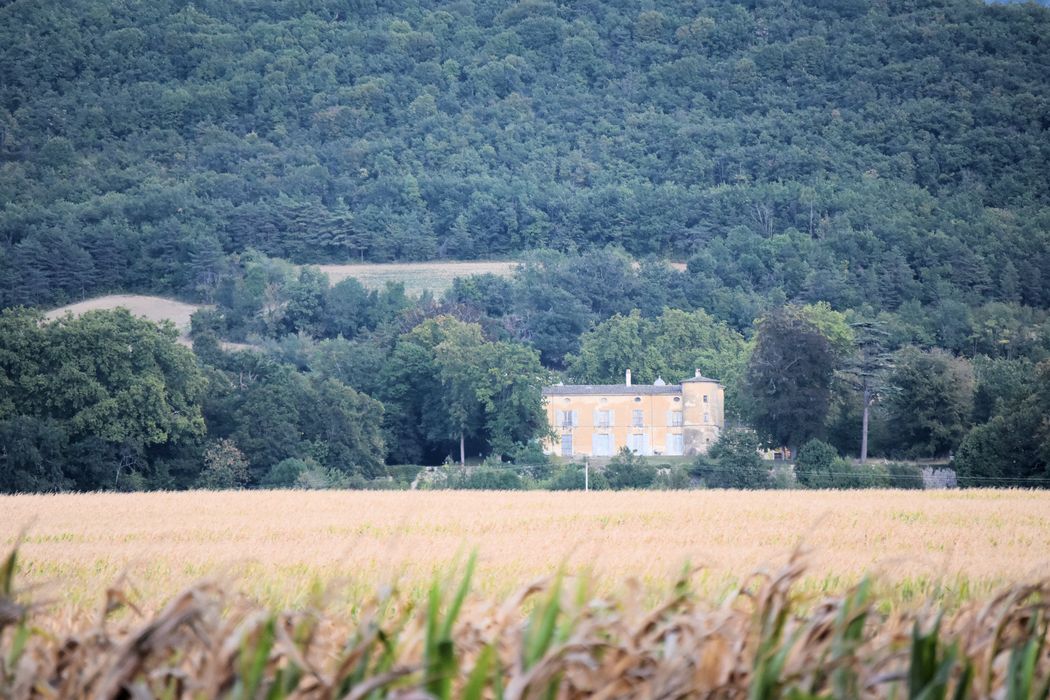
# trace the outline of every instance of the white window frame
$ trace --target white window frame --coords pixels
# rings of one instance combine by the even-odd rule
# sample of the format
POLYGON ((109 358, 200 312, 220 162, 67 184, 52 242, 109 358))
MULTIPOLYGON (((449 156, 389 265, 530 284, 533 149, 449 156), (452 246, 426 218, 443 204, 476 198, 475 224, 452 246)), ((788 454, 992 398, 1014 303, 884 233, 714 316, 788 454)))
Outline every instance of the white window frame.
POLYGON ((611 456, 615 453, 614 436, 610 433, 595 433, 592 438, 592 448, 593 456, 611 456))
POLYGON ((684 435, 681 433, 668 433, 666 439, 666 454, 672 456, 679 456, 684 454, 684 435))
POLYGON ((562 457, 573 457, 573 438, 572 433, 563 433, 561 436, 561 441, 560 448, 562 457))

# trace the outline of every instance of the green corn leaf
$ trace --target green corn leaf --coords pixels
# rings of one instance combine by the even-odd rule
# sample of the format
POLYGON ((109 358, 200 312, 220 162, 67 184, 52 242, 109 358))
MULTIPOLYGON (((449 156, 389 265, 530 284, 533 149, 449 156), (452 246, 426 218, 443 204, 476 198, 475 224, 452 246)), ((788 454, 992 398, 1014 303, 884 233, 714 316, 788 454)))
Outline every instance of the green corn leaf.
POLYGON ((177 696, 177 682, 174 678, 170 678, 166 684, 162 692, 159 697, 159 700, 176 700, 177 696))
POLYGON ((14 577, 17 566, 17 546, 8 554, 0 568, 0 595, 9 598, 13 596, 13 587, 14 577))
POLYGON ((462 693, 462 700, 481 700, 486 686, 488 682, 493 661, 494 651, 490 644, 482 650, 467 680, 462 693))
POLYGON ((530 668, 544 656, 548 650, 555 635, 557 619, 560 611, 560 602, 562 575, 560 570, 544 602, 534 613, 529 626, 525 651, 525 667, 530 668))
POLYGON ((966 661, 961 675, 952 697, 953 700, 967 700, 970 695, 972 682, 974 677, 974 671, 972 663, 966 661))
POLYGON ((1025 643, 1012 649, 1007 669, 1006 690, 1006 700, 1030 700, 1038 696, 1041 691, 1037 681, 1038 664, 1043 652, 1047 628, 1047 624, 1041 624, 1042 615, 1038 614, 1030 620, 1027 630, 1030 637, 1025 643))
POLYGON ((504 692, 503 681, 504 679, 503 668, 498 654, 494 654, 494 668, 492 674, 492 682, 493 696, 494 700, 504 700, 504 692))
POLYGON ((284 700, 288 694, 286 687, 288 681, 284 669, 278 669, 275 674, 273 682, 265 696, 266 700, 284 700))
POLYGON ((448 611, 443 625, 441 631, 441 636, 443 639, 451 636, 453 626, 458 616, 464 601, 469 590, 476 563, 476 552, 473 552, 469 557, 464 574, 448 611))
POLYGON ((11 669, 15 668, 24 652, 29 639, 31 636, 31 631, 28 625, 23 622, 18 625, 11 643, 11 647, 8 654, 6 666, 11 669))
POLYGON ((266 668, 276 637, 276 618, 270 617, 262 628, 255 643, 254 648, 250 648, 247 641, 242 650, 242 658, 247 662, 242 672, 240 697, 246 700, 255 697, 258 690, 262 685, 266 668))
POLYGON ((437 644, 439 639, 438 634, 440 613, 441 593, 439 584, 435 579, 430 588, 428 594, 427 612, 425 638, 426 649, 427 653, 433 655, 436 651, 437 644))

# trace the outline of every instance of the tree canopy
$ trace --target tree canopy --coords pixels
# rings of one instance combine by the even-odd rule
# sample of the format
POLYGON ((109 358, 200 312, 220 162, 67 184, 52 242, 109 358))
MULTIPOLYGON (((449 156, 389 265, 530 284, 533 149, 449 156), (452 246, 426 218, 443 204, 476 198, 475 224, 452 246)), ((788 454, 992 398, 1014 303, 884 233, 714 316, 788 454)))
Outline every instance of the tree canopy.
MULTIPOLYGON (((723 459, 741 461, 752 439, 796 447, 818 437, 839 453, 865 453, 863 433, 878 456, 958 455, 963 474, 1034 478, 1046 468, 1044 370, 1050 345, 1050 9, 959 0, 861 2, 668 0, 404 2, 162 0, 128 4, 78 0, 64 3, 5 2, 0 9, 0 310, 0 489, 345 483, 386 474, 386 463, 435 463, 459 452, 505 459, 532 449, 547 430, 538 389, 555 374, 567 381, 618 382, 629 366, 639 381, 678 381, 698 367, 726 383, 729 416, 758 430, 734 437, 723 459), (443 295, 410 298, 398 283, 371 290, 351 278, 332 285, 314 262, 517 259, 514 275, 461 278, 443 295), (173 331, 118 313, 45 321, 35 309, 114 291, 161 293, 210 305, 193 318, 194 354, 177 345, 173 331), (246 353, 225 353, 222 341, 249 343, 246 353)), ((553 480, 576 483, 570 469, 553 480)))
MULTIPOLYGON (((874 3, 650 1, 601 2, 345 3, 323 0, 294 3, 161 0, 124 7, 96 0, 61 3, 6 3, 0 12, 0 303, 52 304, 111 289, 162 291, 207 300, 217 293, 232 254, 253 250, 298 262, 510 256, 540 247, 568 251, 614 245, 637 257, 655 255, 688 261, 709 312, 728 320, 751 295, 893 310, 910 301, 1050 305, 1050 122, 1050 11, 1032 4, 999 6, 968 0, 874 3)), ((532 322, 536 337, 575 327, 571 302, 554 292, 532 322)), ((581 270, 580 285, 610 284, 603 269, 581 270)), ((310 324, 308 284, 296 302, 308 313, 292 325, 310 324)), ((543 350, 545 361, 564 351, 555 344, 543 350)))
POLYGON ((175 344, 176 329, 133 317, 127 310, 89 312, 79 317, 67 316, 47 323, 39 313, 17 309, 0 311, 0 384, 4 398, 0 402, 0 431, 11 438, 0 444, 0 489, 33 489, 42 485, 87 488, 119 485, 121 477, 146 465, 149 456, 195 440, 206 432, 200 404, 208 384, 190 350, 175 344))

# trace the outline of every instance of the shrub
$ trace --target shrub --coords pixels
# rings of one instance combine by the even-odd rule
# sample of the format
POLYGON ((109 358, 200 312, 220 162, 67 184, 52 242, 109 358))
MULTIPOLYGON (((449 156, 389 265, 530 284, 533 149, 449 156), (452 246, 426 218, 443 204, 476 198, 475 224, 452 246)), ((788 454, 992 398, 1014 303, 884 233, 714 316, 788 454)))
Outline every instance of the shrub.
POLYGON ((355 486, 348 475, 338 470, 324 467, 313 461, 314 466, 301 471, 296 479, 295 486, 303 489, 320 490, 334 489, 363 488, 364 477, 358 477, 360 486, 355 486))
MULTIPOLYGON (((544 483, 543 487, 549 490, 559 491, 570 490, 584 490, 585 484, 584 466, 579 464, 568 464, 555 471, 549 480, 544 483)), ((594 490, 609 490, 609 484, 604 474, 591 469, 589 477, 589 489, 594 490)))
POLYGON ((922 473, 916 465, 901 463, 890 463, 885 466, 889 487, 899 489, 923 489, 923 484, 922 473))
POLYGON ((789 464, 782 462, 774 465, 771 471, 771 488, 781 490, 786 490, 798 488, 798 482, 789 464))
POLYGON ((683 467, 677 466, 666 465, 656 468, 656 474, 652 484, 652 488, 660 490, 683 490, 692 488, 693 484, 688 470, 683 467))
POLYGON ((210 489, 225 489, 240 488, 247 484, 249 478, 248 461, 232 440, 226 439, 221 439, 212 444, 204 453, 204 468, 201 473, 198 483, 201 488, 210 489))
POLYGON ((521 490, 523 486, 522 480, 514 470, 506 468, 493 468, 484 466, 451 481, 451 487, 455 489, 478 490, 521 490))
POLYGON ((843 465, 845 469, 837 484, 834 480, 831 488, 887 488, 891 486, 889 472, 884 466, 876 464, 851 464, 843 459, 843 465))
POLYGON ((723 432, 708 454, 699 456, 693 466, 693 473, 702 477, 706 485, 715 488, 731 488, 754 489, 769 488, 772 484, 770 470, 758 453, 760 441, 753 430, 737 429, 723 432))
POLYGON ((396 483, 409 486, 417 477, 424 468, 418 465, 395 465, 386 467, 388 474, 393 478, 396 483))
POLYGON ((811 440, 800 449, 795 465, 795 474, 799 484, 808 488, 827 489, 887 488, 893 485, 888 468, 873 464, 853 464, 839 456, 834 447, 819 440, 811 440))
POLYGON ((297 486, 299 477, 303 473, 312 469, 319 469, 320 465, 311 458, 302 459, 298 458, 287 458, 273 465, 260 482, 260 486, 271 488, 289 488, 297 486))
POLYGON ((516 446, 508 456, 514 464, 532 466, 536 467, 541 466, 550 466, 550 460, 549 455, 545 454, 540 443, 531 440, 528 444, 516 446))
POLYGON ((795 462, 795 476, 800 485, 809 488, 834 488, 835 478, 848 470, 848 466, 845 461, 840 458, 835 448, 829 444, 820 440, 813 439, 802 446, 795 462))
POLYGON ((645 489, 652 485, 656 476, 656 469, 648 464, 646 460, 625 447, 609 462, 604 472, 610 488, 618 490, 627 489, 645 489))

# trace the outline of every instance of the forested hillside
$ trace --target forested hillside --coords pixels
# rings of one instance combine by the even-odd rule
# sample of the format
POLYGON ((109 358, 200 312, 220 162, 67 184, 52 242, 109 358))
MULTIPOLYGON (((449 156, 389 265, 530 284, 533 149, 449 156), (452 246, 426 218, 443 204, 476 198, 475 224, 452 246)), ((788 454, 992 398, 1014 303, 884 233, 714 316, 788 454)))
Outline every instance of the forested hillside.
MULTIPOLYGON (((1050 159, 1050 10, 1031 4, 988 5, 974 0, 787 0, 745 3, 614 0, 428 3, 355 0, 144 2, 14 0, 0 7, 0 487, 0 491, 61 489, 383 485, 415 475, 389 465, 430 464, 465 456, 546 468, 538 442, 549 434, 539 389, 550 381, 616 383, 630 366, 638 382, 679 381, 699 367, 725 382, 730 422, 755 431, 728 431, 710 455, 662 483, 756 487, 774 485, 755 447, 794 447, 798 486, 916 485, 915 472, 857 471, 839 456, 950 459, 969 485, 1050 485, 1050 159), (481 258, 521 261, 513 275, 458 278, 441 298, 407 296, 402 285, 369 290, 352 278, 335 283, 306 263, 481 258), (158 293, 212 305, 192 318, 193 353, 176 345, 174 332, 114 311, 46 322, 39 308, 118 290, 158 293), (222 340, 247 341, 249 352, 223 352, 222 340)), ((500 466, 471 484, 512 489, 527 482, 500 466)), ((626 455, 620 486, 657 472, 626 455)), ((567 468, 542 477, 555 488, 576 487, 582 474, 567 468)))
POLYGON ((58 303, 104 290, 161 291, 208 299, 225 271, 225 254, 251 249, 300 262, 505 256, 540 247, 569 250, 614 244, 633 254, 695 260, 694 270, 729 287, 787 299, 826 300, 840 309, 866 302, 892 309, 904 302, 1007 300, 1046 307, 1050 296, 1050 12, 1034 5, 991 6, 972 0, 933 1, 789 0, 735 4, 711 1, 439 2, 164 0, 122 3, 82 0, 59 3, 18 0, 0 8, 0 305, 58 303))

